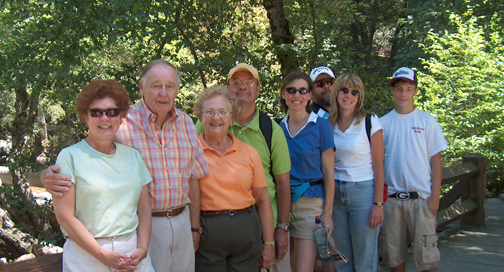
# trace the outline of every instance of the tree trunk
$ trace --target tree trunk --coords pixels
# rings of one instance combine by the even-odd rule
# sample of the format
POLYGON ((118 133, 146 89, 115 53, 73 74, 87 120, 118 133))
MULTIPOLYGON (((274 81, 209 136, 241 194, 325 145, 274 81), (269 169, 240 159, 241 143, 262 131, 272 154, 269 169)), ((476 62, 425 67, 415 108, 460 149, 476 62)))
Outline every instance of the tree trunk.
POLYGON ((281 70, 283 75, 287 75, 289 73, 298 69, 299 65, 297 55, 294 44, 294 38, 290 32, 289 25, 286 18, 282 0, 264 0, 263 4, 267 12, 267 15, 270 23, 272 38, 274 44, 277 57, 281 65, 281 70))
POLYGON ((28 235, 22 232, 18 231, 17 232, 13 229, 14 223, 9 217, 6 211, 0 208, 0 219, 2 225, 0 229, 0 255, 5 257, 9 259, 14 259, 31 252, 34 244, 36 243, 36 240, 32 238, 28 235))
POLYGON ((17 85, 15 89, 16 96, 15 109, 16 110, 12 126, 12 147, 10 157, 12 163, 9 167, 12 176, 13 188, 4 187, 0 195, 0 212, 4 213, 3 220, 4 225, 2 235, 0 235, 0 242, 9 254, 25 254, 32 251, 32 245, 38 242, 32 238, 25 241, 21 240, 19 235, 37 237, 42 234, 43 236, 52 235, 55 237, 61 237, 61 233, 54 217, 54 212, 46 207, 41 207, 36 203, 25 175, 29 170, 28 166, 23 164, 27 162, 34 161, 37 156, 36 152, 26 152, 24 149, 27 137, 32 136, 35 122, 37 119, 38 112, 40 91, 34 88, 29 95, 27 87, 23 82, 17 85), (14 235, 14 223, 21 231, 14 235), (8 220, 6 218, 15 222, 7 224, 8 220))

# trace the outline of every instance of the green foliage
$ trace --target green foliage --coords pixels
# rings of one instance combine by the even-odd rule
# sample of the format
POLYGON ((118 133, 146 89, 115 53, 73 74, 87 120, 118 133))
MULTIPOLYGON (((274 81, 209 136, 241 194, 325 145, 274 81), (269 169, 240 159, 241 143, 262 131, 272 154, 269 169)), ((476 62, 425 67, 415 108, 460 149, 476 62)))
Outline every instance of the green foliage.
POLYGON ((77 122, 74 106, 75 100, 82 87, 93 79, 117 79, 126 87, 133 103, 139 102, 138 81, 142 67, 151 59, 164 58, 179 68, 182 83, 175 106, 192 115, 193 105, 202 88, 225 83, 228 71, 239 62, 247 62, 258 68, 262 90, 257 101, 260 109, 275 117, 284 116, 277 103, 283 71, 275 53, 284 52, 299 65, 298 69, 307 73, 316 66, 327 65, 338 75, 343 72, 354 72, 362 78, 366 92, 365 107, 381 116, 393 108, 393 100, 388 87, 388 78, 398 66, 416 67, 419 72, 421 93, 417 106, 435 115, 442 126, 450 146, 445 155, 446 165, 455 164, 465 153, 480 152, 489 158, 489 179, 493 182, 489 189, 494 193, 502 192, 504 131, 503 120, 504 23, 503 0, 379 1, 283 0, 284 8, 295 44, 274 46, 271 37, 271 28, 262 1, 246 0, 185 1, 137 0, 96 1, 92 0, 70 1, 39 0, 31 1, 9 1, 0 2, 0 135, 0 139, 9 139, 12 135, 16 86, 25 85, 29 93, 40 99, 38 119, 32 133, 26 136, 26 147, 18 154, 9 154, 10 165, 27 171, 44 167, 33 159, 43 152, 49 160, 45 164, 52 164, 61 148, 77 142, 86 135, 84 124, 77 122))
MULTIPOLYGON (((504 95, 503 91, 504 87, 504 39, 501 32, 495 32, 486 40, 484 28, 477 24, 478 19, 469 12, 462 16, 451 14, 450 19, 457 31, 451 33, 447 31, 443 34, 437 34, 431 31, 427 37, 428 43, 421 46, 431 57, 423 60, 425 73, 419 73, 420 85, 423 95, 419 100, 422 108, 434 115, 442 127, 449 144, 449 149, 444 153, 446 162, 450 165, 460 162, 461 157, 468 153, 480 153, 488 157, 489 183, 489 193, 499 193, 503 189, 501 180, 504 174, 504 156, 503 152, 504 136, 504 95)), ((495 20, 491 20, 490 27, 497 27, 495 20)))

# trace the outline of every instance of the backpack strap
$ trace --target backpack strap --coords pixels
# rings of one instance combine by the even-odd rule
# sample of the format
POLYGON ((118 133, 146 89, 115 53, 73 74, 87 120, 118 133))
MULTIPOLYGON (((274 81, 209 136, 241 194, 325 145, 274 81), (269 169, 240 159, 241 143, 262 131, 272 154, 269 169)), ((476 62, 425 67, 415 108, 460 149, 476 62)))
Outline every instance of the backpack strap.
POLYGON ((368 140, 371 144, 371 127, 372 129, 371 120, 371 116, 373 115, 369 114, 366 114, 365 121, 365 126, 368 140))
POLYGON ((268 116, 264 113, 260 111, 259 114, 259 126, 262 133, 264 137, 269 150, 271 155, 271 150, 272 130, 272 121, 269 116, 268 116))
POLYGON ((276 181, 273 174, 272 169, 271 169, 273 165, 272 164, 271 156, 272 150, 271 151, 272 133, 272 119, 267 115, 261 111, 259 111, 259 126, 262 133, 265 139, 270 154, 269 159, 270 157, 270 174, 273 179, 273 181, 276 185, 276 181))

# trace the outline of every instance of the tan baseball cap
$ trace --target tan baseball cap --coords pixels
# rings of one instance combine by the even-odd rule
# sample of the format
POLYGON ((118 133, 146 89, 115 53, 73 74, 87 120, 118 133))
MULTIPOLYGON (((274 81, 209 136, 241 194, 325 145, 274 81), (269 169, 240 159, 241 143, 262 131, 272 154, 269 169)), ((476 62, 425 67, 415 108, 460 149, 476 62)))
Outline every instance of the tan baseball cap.
POLYGON ((229 71, 227 79, 230 80, 234 74, 235 73, 241 71, 246 71, 251 73, 251 75, 259 81, 259 75, 257 69, 250 65, 246 63, 240 63, 237 65, 229 71))

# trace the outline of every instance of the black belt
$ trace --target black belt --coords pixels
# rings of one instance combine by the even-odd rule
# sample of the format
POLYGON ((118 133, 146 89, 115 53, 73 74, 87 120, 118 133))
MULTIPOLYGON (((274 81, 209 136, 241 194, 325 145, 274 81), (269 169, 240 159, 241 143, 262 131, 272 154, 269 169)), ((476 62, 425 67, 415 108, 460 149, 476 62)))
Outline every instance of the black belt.
POLYGON ((208 216, 223 215, 227 215, 231 217, 239 213, 246 212, 252 207, 247 207, 249 208, 235 210, 231 210, 213 211, 201 211, 201 216, 208 216))
POLYGON ((395 198, 399 200, 417 199, 419 198, 419 194, 416 192, 397 192, 388 196, 390 197, 388 198, 395 198))
POLYGON ((310 187, 313 186, 317 185, 322 184, 323 179, 320 180, 309 182, 310 183, 310 187))

